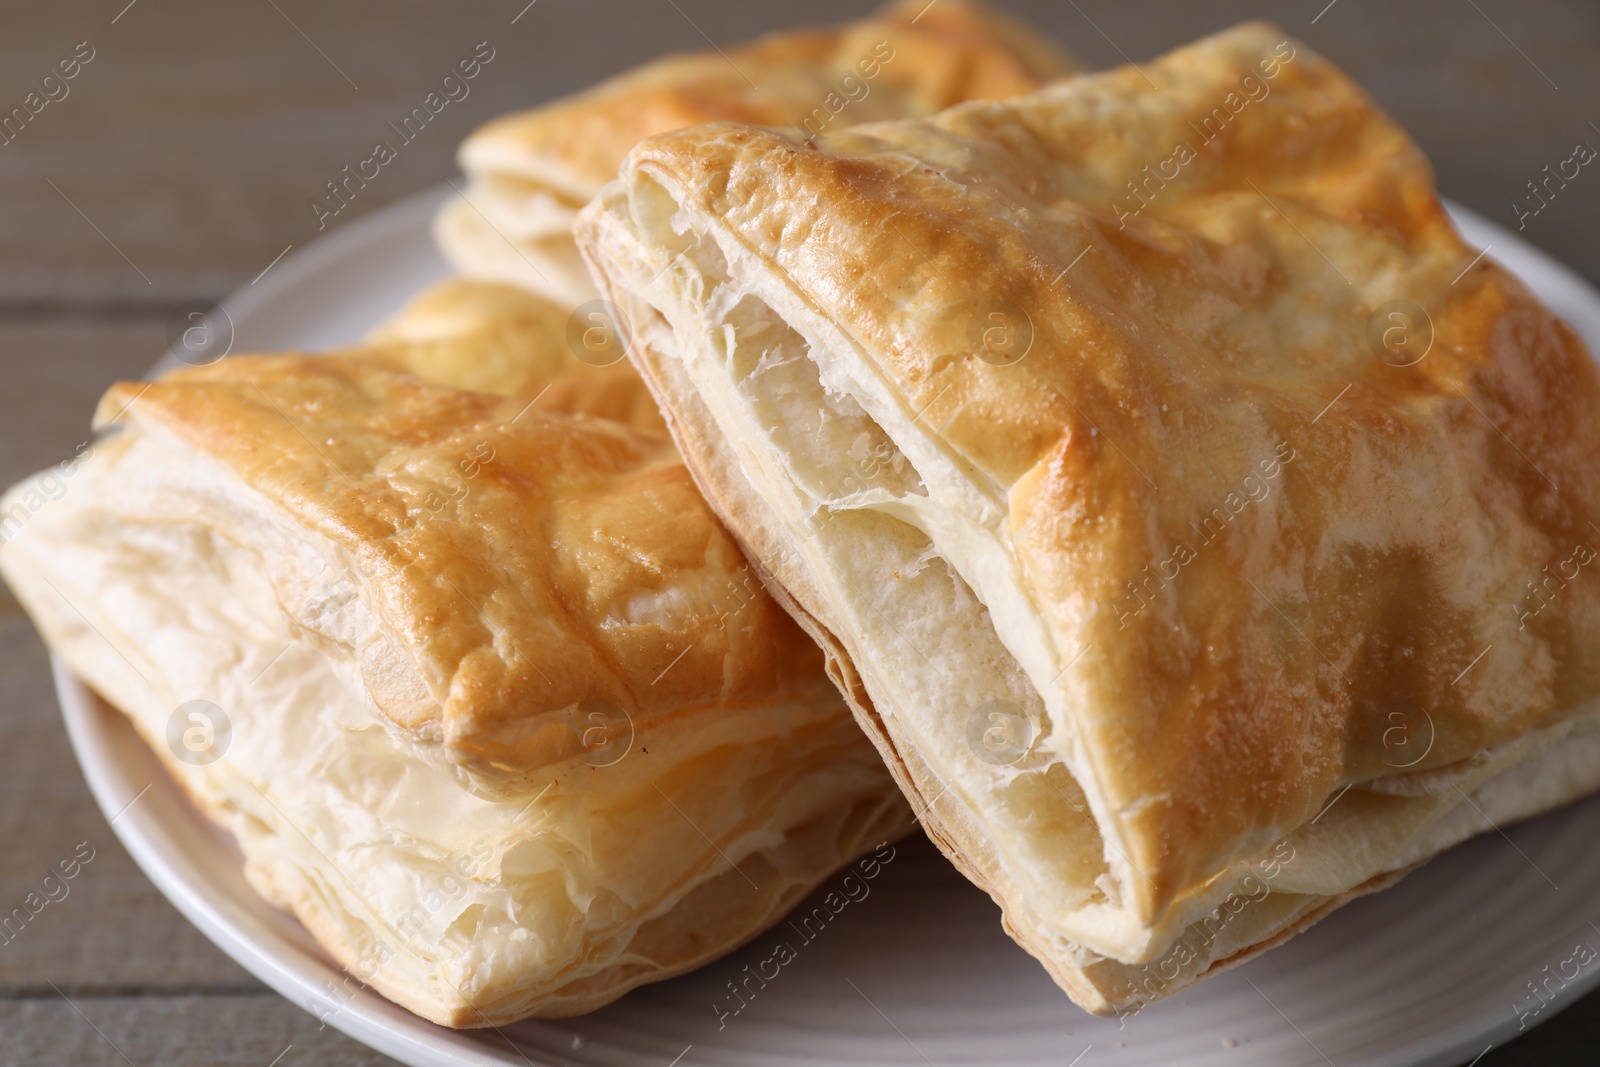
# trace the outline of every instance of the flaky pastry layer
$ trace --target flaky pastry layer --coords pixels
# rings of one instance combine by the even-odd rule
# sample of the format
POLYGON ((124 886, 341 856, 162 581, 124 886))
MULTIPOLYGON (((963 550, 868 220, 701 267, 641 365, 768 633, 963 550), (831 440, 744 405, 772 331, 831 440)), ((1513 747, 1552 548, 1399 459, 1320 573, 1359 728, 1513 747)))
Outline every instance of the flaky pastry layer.
POLYGON ((525 403, 431 386, 353 358, 243 357, 107 394, 100 422, 118 427, 69 473, 45 472, 0 499, 0 569, 67 665, 124 712, 199 805, 238 838, 253 886, 295 914, 354 977, 436 1023, 470 1027, 592 1010, 640 984, 689 970, 753 937, 841 863, 906 829, 909 816, 890 779, 823 673, 813 645, 751 584, 726 585, 742 566, 660 439, 600 420, 529 413, 525 403), (566 680, 594 688, 576 699, 547 688, 566 680), (692 621, 714 609, 721 629, 692 621))
POLYGON ((341 356, 236 357, 150 382, 115 385, 102 401, 97 424, 119 422, 171 438, 228 469, 253 491, 251 511, 230 516, 230 534, 272 559, 278 597, 294 626, 348 658, 376 709, 432 760, 460 770, 475 788, 490 791, 584 752, 573 722, 590 714, 628 715, 641 737, 697 708, 771 703, 808 686, 818 675, 820 656, 780 610, 754 591, 757 583, 664 439, 600 419, 549 414, 522 400, 438 387, 341 356))
POLYGON ((833 28, 778 32, 748 44, 660 58, 569 99, 495 119, 464 140, 458 155, 472 186, 441 209, 434 232, 447 257, 461 273, 519 284, 570 308, 595 297, 595 290, 570 239, 574 213, 613 178, 625 153, 646 135, 712 121, 731 120, 794 128, 802 137, 861 122, 930 114, 963 100, 1014 96, 1071 71, 1075 64, 1028 28, 971 0, 902 0, 869 18, 833 28))
POLYGON ((1375 888, 1466 835, 1567 801, 1600 785, 1600 756, 1591 735, 1599 688, 1600 588, 1579 579, 1600 497, 1600 382, 1582 343, 1511 276, 1463 244, 1438 203, 1421 153, 1343 74, 1270 27, 1253 23, 1137 68, 1077 79, 1013 102, 964 104, 933 119, 869 125, 810 141, 734 123, 649 138, 577 224, 579 244, 643 341, 633 351, 698 482, 794 612, 831 653, 849 695, 936 841, 1004 907, 1008 927, 1087 1008, 1123 1011, 1282 939, 1351 895, 1375 888), (1193 944, 1271 866, 1270 891, 1193 944), (1143 979, 1186 944, 1188 956, 1151 988, 1143 979))
POLYGON ((345 352, 435 384, 535 401, 540 411, 594 416, 620 422, 641 430, 662 431, 666 428, 653 399, 616 341, 602 335, 602 344, 584 345, 583 328, 592 324, 581 319, 577 324, 567 309, 524 289, 481 279, 450 277, 427 288, 369 334, 362 346, 345 352))

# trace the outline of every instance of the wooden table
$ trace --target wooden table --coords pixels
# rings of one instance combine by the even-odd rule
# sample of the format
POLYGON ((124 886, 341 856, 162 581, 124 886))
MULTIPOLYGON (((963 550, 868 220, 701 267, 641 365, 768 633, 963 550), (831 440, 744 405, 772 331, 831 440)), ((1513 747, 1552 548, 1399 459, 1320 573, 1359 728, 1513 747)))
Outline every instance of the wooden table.
MULTIPOLYGON (((516 0, 468 3, 148 0, 55 4, 0 2, 0 110, 8 112, 59 59, 86 41, 94 56, 0 155, 0 483, 64 457, 84 436, 96 396, 113 378, 141 376, 164 347, 168 315, 181 301, 214 300, 261 274, 287 246, 302 247, 318 234, 310 202, 345 164, 365 158, 385 122, 409 110, 456 59, 487 40, 497 59, 332 225, 337 225, 451 175, 456 141, 490 115, 576 89, 663 51, 741 40, 769 28, 848 17, 866 7, 837 0, 775 6, 719 0, 516 0)), ((0 909, 19 904, 51 865, 87 841, 98 853, 67 899, 47 909, 15 941, 0 947, 0 1064, 388 1064, 270 992, 195 933, 134 867, 93 805, 66 744, 40 641, 8 592, 0 594, 0 909)), ((1347 68, 1416 136, 1435 163, 1444 193, 1515 229, 1512 203, 1545 166, 1567 158, 1579 139, 1600 147, 1600 7, 1584 0, 1395 2, 1303 0, 1275 5, 1237 1, 1018 0, 1012 5, 1097 67, 1142 58, 1247 17, 1267 16, 1347 68)), ((1523 235, 1599 282, 1600 170, 1585 170, 1527 225, 1523 235)), ((1595 1062, 1600 1056, 1600 995, 1478 1062, 1483 1066, 1595 1062)))

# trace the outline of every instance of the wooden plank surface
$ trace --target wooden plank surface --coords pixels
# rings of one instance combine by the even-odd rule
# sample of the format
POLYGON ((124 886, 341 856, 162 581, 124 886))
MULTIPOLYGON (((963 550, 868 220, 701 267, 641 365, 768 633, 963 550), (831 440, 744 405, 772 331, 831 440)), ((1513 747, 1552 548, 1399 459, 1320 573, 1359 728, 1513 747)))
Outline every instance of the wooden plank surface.
MULTIPOLYGON (((452 62, 486 40, 497 52, 464 101, 450 106, 332 225, 337 226, 452 175, 455 142, 488 116, 580 88, 660 52, 741 40, 772 28, 851 17, 868 6, 837 0, 774 6, 719 0, 549 0, 433 4, 413 0, 215 4, 192 0, 107 0, 63 6, 4 0, 0 4, 0 114, 15 106, 57 60, 85 41, 95 52, 62 99, 47 106, 0 154, 0 483, 7 483, 69 452, 84 436, 95 397, 111 379, 141 375, 163 348, 166 317, 180 300, 215 300, 258 275, 286 246, 302 247, 319 233, 309 203, 342 166, 365 156, 387 120, 410 109, 452 62)), ((0 595, 0 906, 19 902, 52 864, 86 846, 95 856, 69 894, 0 950, 0 1064, 374 1064, 387 1062, 264 989, 190 928, 137 871, 93 806, 66 745, 39 641, 8 592, 0 595)), ((1580 139, 1600 146, 1600 7, 1589 1, 1429 0, 1425 2, 1185 0, 1019 0, 1009 5, 1098 67, 1143 58, 1248 17, 1270 17, 1351 71, 1415 136, 1434 161, 1443 191, 1505 226, 1518 226, 1512 204, 1580 139)), ((1593 280, 1600 276, 1600 171, 1583 170, 1522 232, 1593 280)), ((1485 1055, 1480 1066, 1595 1062, 1600 1054, 1600 997, 1592 997, 1521 1040, 1485 1055)))

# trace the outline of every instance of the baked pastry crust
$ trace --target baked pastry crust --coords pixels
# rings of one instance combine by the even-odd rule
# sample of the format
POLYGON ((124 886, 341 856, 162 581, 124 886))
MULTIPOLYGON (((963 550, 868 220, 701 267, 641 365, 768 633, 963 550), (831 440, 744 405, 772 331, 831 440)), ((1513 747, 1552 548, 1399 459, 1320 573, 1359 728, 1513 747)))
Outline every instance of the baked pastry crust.
POLYGON ((596 297, 595 290, 570 240, 573 214, 614 177, 626 152, 646 135, 703 123, 727 120, 795 128, 808 135, 854 123, 929 114, 964 100, 1016 96, 1075 69, 1075 64, 1029 28, 984 5, 964 0, 906 0, 888 5, 868 19, 825 29, 784 31, 744 45, 660 58, 568 99, 493 120, 463 141, 458 160, 473 185, 442 208, 434 231, 442 250, 461 273, 520 284, 569 308, 596 297))
POLYGON ((361 351, 351 353, 438 385, 535 400, 540 411, 594 416, 624 423, 637 429, 664 432, 665 426, 654 400, 616 341, 595 352, 585 347, 568 310, 525 289, 489 281, 452 276, 423 291, 368 335, 361 351))
POLYGON ((1584 345, 1521 284, 1455 233, 1417 147, 1341 72, 1273 28, 1257 22, 1140 66, 1066 81, 1014 102, 965 104, 930 119, 868 125, 810 139, 721 123, 646 139, 576 225, 579 245, 641 339, 633 352, 702 488, 789 606, 829 652, 854 704, 933 838, 1003 906, 1008 928, 1086 1008, 1125 1011, 1256 952, 1467 835, 1548 809, 1600 786, 1594 723, 1600 684, 1600 587, 1577 576, 1600 533, 1600 382, 1584 345))
MULTIPOLYGON (((236 357, 149 383, 119 383, 108 391, 96 416, 100 428, 121 414, 145 432, 155 425, 229 470, 293 522, 325 540, 324 554, 342 561, 343 577, 373 590, 378 611, 347 650, 378 710, 410 739, 487 790, 583 754, 571 709, 626 712, 640 741, 690 709, 783 699, 820 675, 820 655, 775 605, 746 591, 754 582, 740 553, 705 506, 670 445, 603 420, 560 418, 514 399, 439 388, 338 357, 236 357)), ((285 588, 284 605, 296 626, 325 641, 339 641, 317 597, 294 596, 285 588)))
POLYGON ((769 600, 697 492, 665 437, 589 416, 548 413, 530 401, 436 386, 384 367, 370 347, 345 356, 244 356, 109 390, 96 417, 103 436, 57 494, 58 470, 23 483, 4 497, 0 569, 66 664, 127 715, 197 803, 239 839, 253 886, 297 916, 353 976, 430 1020, 462 1028, 578 1013, 722 955, 769 925, 841 864, 910 828, 910 811, 825 675, 817 647, 769 600), (196 699, 222 742, 194 757, 184 748, 196 699))

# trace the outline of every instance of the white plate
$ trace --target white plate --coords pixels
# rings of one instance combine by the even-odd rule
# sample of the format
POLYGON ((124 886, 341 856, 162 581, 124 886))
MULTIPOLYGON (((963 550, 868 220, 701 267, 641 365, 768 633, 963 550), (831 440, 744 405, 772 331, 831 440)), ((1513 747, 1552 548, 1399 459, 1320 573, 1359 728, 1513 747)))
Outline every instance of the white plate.
MULTIPOLYGON (((995 905, 956 874, 920 837, 905 842, 865 899, 851 905, 808 944, 781 925, 736 954, 683 978, 642 988, 606 1009, 569 1022, 525 1022, 501 1031, 455 1032, 426 1023, 367 990, 333 996, 345 978, 296 922, 259 899, 243 881, 237 849, 189 805, 127 723, 57 665, 56 681, 67 725, 89 784, 121 840, 160 890, 217 945, 273 988, 362 1042, 409 1064, 735 1065, 749 1067, 807 1064, 1205 1065, 1295 1067, 1462 1063, 1561 1009, 1597 983, 1600 961, 1586 966, 1539 1011, 1529 983, 1560 973, 1580 940, 1600 949, 1600 849, 1600 797, 1499 834, 1487 834, 1440 857, 1387 892, 1354 903, 1287 945, 1122 1023, 1091 1018, 1069 1003, 1036 963, 1002 934, 995 905), (731 1005, 727 988, 787 937, 799 955, 720 1027, 716 1004, 731 1005)), ((427 220, 447 188, 412 198, 343 228, 278 264, 264 278, 224 302, 238 330, 234 350, 324 346, 350 340, 445 270, 427 237, 427 220)), ((1467 238, 1519 273, 1600 352, 1600 294, 1557 263, 1478 217, 1455 211, 1467 238)))

